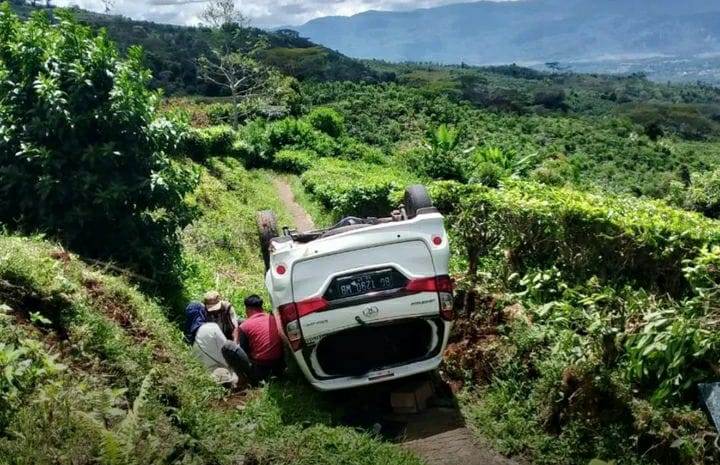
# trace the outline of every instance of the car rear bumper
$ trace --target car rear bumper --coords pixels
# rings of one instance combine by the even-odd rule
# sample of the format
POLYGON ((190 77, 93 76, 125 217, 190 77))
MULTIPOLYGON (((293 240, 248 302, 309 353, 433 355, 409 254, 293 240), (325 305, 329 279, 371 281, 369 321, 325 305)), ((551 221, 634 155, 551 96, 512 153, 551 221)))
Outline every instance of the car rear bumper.
POLYGON ((303 372, 312 386, 321 391, 328 391, 352 388, 370 385, 403 378, 421 373, 432 371, 438 368, 442 360, 442 353, 432 358, 414 363, 376 371, 357 377, 344 377, 321 380, 315 379, 310 373, 302 357, 297 357, 298 362, 303 372))

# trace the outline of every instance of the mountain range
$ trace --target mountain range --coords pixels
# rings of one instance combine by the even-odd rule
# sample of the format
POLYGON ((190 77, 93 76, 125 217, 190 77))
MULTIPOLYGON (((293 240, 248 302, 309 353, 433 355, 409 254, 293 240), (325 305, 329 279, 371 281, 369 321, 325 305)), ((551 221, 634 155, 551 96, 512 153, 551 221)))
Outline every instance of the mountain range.
POLYGON ((495 64, 503 63, 534 64, 554 61, 573 62, 676 56, 708 56, 720 52, 720 1, 713 0, 518 0, 514 1, 484 1, 399 12, 369 11, 349 17, 323 17, 294 28, 302 36, 353 57, 381 59, 392 61, 427 61, 440 63, 495 64))

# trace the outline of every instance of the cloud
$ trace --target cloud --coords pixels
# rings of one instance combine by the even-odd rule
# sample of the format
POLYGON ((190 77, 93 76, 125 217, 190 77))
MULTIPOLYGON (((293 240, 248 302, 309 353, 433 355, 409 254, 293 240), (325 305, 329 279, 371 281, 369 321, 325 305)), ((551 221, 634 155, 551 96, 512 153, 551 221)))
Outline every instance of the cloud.
MULTIPOLYGON (((347 16, 370 10, 404 10, 456 3, 461 0, 239 0, 240 10, 249 17, 254 25, 261 27, 271 27, 287 25, 299 25, 317 17, 338 15, 347 16)), ((184 25, 197 25, 207 0, 116 0, 112 12, 133 18, 184 25)), ((104 11, 104 6, 101 0, 54 0, 53 3, 59 6, 69 6, 74 5, 94 11, 104 11)))

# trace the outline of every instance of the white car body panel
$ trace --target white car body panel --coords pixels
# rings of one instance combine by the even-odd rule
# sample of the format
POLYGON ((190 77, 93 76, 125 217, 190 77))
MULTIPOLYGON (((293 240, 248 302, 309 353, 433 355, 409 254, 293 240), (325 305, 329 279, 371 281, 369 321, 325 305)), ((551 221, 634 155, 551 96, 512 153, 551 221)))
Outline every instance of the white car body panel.
MULTIPOLYGON (((315 388, 322 390, 341 389, 366 385, 434 370, 441 363, 452 323, 439 319, 439 297, 437 292, 417 292, 368 302, 345 302, 341 308, 331 308, 301 316, 299 321, 305 348, 292 353, 304 375, 315 388), (427 358, 389 367, 382 367, 359 376, 331 377, 324 373, 316 355, 318 345, 324 338, 337 332, 368 325, 372 326, 423 318, 433 329, 433 337, 427 358)), ((271 244, 270 269, 266 275, 266 284, 281 334, 287 340, 278 310, 281 305, 322 297, 334 278, 364 271, 388 268, 393 268, 409 279, 436 277, 448 274, 449 248, 442 214, 430 210, 409 220, 378 224, 348 231, 306 243, 295 242, 288 237, 274 239, 271 244), (440 237, 442 242, 436 245, 432 239, 440 237), (278 273, 279 266, 284 268, 284 273, 278 273)))

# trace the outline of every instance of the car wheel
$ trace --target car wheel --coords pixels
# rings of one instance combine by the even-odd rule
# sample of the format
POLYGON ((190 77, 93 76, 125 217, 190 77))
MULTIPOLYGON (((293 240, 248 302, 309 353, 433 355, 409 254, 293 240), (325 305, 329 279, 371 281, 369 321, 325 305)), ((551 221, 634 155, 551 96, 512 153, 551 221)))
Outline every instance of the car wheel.
POLYGON ((266 271, 270 268, 270 243, 272 239, 278 237, 277 220, 275 214, 271 211, 267 210, 258 212, 257 217, 257 223, 259 235, 261 251, 266 271))
POLYGON ((433 204, 425 186, 421 185, 411 185, 405 190, 404 203, 405 209, 408 219, 411 219, 415 217, 420 209, 425 208, 432 207, 433 204))

